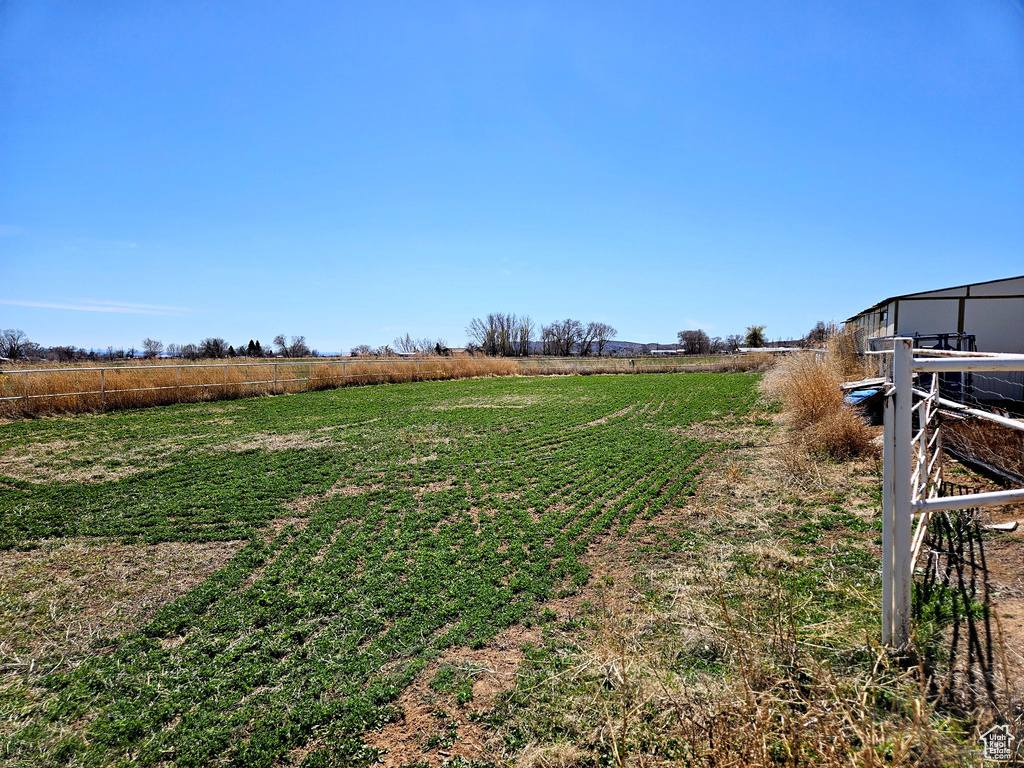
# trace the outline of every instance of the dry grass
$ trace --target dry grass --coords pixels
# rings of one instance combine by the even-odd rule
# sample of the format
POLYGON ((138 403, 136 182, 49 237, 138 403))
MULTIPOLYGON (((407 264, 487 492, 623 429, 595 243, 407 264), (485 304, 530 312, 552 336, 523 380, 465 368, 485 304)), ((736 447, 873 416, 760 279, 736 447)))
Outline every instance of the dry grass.
POLYGON ((71 365, 59 368, 26 366, 27 373, 0 373, 0 405, 0 419, 138 408, 170 404, 244 398, 380 384, 528 375, 575 375, 684 372, 757 372, 766 370, 773 360, 769 354, 689 360, 644 358, 529 358, 443 357, 419 359, 291 360, 274 363, 245 363, 183 364, 167 361, 132 361, 132 366, 109 366, 102 369, 71 365))
POLYGON ((469 357, 416 360, 373 360, 336 363, 287 361, 274 364, 152 365, 128 368, 106 368, 102 371, 71 367, 12 375, 0 373, 0 397, 16 398, 0 401, 0 416, 13 417, 126 409, 187 402, 200 402, 330 389, 349 386, 518 375, 521 367, 513 360, 469 357))
POLYGON ((877 430, 868 426, 854 408, 846 405, 840 385, 847 380, 863 377, 866 371, 848 344, 844 343, 845 335, 841 334, 831 341, 827 355, 801 354, 788 356, 778 362, 766 375, 762 383, 762 391, 782 402, 786 419, 793 428, 799 444, 811 452, 838 458, 873 455, 877 450, 873 442, 877 430))
POLYGON ((51 540, 35 550, 5 552, 0 560, 0 672, 7 672, 44 657, 49 660, 80 654, 95 646, 97 640, 121 633, 205 579, 239 550, 241 542, 130 544, 79 540, 51 540))
MULTIPOLYGON (((756 621, 744 610, 727 607, 721 593, 726 588, 713 574, 679 572, 661 581, 657 603, 629 588, 613 588, 602 598, 586 649, 573 658, 574 664, 561 673, 560 685, 573 691, 563 705, 567 729, 576 733, 570 743, 532 744, 517 755, 516 765, 525 768, 592 766, 600 754, 614 766, 665 766, 683 763, 690 766, 933 766, 955 764, 968 755, 955 724, 944 720, 929 702, 918 669, 900 669, 879 647, 867 646, 858 651, 874 661, 839 671, 804 651, 782 595, 773 596, 779 613, 756 621), (734 675, 679 671, 695 661, 732 668, 734 675)), ((763 584, 743 585, 756 593, 764 590, 763 584)))
POLYGON ((734 356, 720 363, 717 369, 723 372, 749 372, 762 373, 771 369, 778 360, 777 355, 766 351, 739 355, 734 356))
POLYGON ((946 449, 988 468, 1011 480, 1024 481, 1024 435, 1021 431, 982 419, 944 416, 942 425, 943 443, 946 449))

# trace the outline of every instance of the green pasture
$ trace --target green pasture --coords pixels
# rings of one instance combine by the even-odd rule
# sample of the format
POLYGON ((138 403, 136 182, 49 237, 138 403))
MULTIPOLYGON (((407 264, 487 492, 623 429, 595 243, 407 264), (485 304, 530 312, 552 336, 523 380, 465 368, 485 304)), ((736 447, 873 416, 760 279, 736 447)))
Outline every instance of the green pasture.
POLYGON ((376 756, 360 737, 398 716, 392 702, 423 667, 446 647, 479 645, 513 623, 536 620, 545 600, 572 593, 588 581, 588 550, 636 534, 658 515, 682 505, 721 446, 694 425, 706 421, 724 429, 745 422, 756 397, 756 377, 742 373, 495 379, 354 388, 307 394, 8 423, 0 426, 0 553, 82 538, 146 543, 244 540, 239 553, 206 581, 74 667, 44 678, 41 692, 10 682, 0 692, 0 715, 20 724, 0 740, 0 761, 16 765, 365 765, 376 756))

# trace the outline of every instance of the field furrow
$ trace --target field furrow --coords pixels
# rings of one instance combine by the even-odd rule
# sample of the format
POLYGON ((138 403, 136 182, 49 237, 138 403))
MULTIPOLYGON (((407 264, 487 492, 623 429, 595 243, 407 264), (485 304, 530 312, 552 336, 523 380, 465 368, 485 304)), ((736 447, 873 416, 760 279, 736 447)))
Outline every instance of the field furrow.
MULTIPOLYGON (((134 543, 239 541, 240 550, 215 573, 174 600, 151 608, 141 623, 102 640, 103 654, 84 646, 66 659, 42 659, 54 672, 27 685, 9 677, 0 681, 0 755, 13 765, 116 764, 203 766, 213 763, 259 766, 286 765, 299 754, 309 764, 369 765, 376 753, 363 736, 402 715, 393 704, 418 673, 447 649, 479 647, 500 632, 535 618, 549 599, 573 594, 590 578, 589 546, 600 538, 626 537, 637 520, 655 518, 693 489, 714 444, 684 435, 691 423, 743 420, 755 399, 754 378, 740 373, 482 380, 346 389, 229 403, 213 403, 6 424, 0 441, 0 511, 0 547, 32 550, 85 541, 134 543)), ((33 654, 29 643, 4 653, 33 654)))

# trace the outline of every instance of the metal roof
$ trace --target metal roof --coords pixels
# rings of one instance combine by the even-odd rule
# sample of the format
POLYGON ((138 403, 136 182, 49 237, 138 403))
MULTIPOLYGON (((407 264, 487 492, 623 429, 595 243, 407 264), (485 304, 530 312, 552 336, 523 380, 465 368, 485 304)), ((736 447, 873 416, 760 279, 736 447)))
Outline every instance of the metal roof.
MULTIPOLYGON (((986 285, 1020 279, 1024 279, 1024 275, 1008 277, 992 280, 975 282, 942 288, 936 288, 905 294, 888 297, 868 307, 843 321, 844 323, 849 322, 864 314, 881 307, 895 300, 913 297, 923 294, 967 288, 980 285, 986 285)), ((955 297, 935 297, 938 298, 957 298, 955 297)))

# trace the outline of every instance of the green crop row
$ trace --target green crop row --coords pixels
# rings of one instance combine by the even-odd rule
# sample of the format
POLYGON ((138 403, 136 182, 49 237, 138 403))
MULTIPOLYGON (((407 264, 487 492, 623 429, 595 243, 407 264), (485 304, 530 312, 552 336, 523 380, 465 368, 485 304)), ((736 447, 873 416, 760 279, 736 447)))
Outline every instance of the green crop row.
MULTIPOLYGON (((140 627, 114 640, 112 653, 83 659, 74 671, 50 676, 28 724, 0 742, 0 761, 26 765, 275 765, 368 764, 376 755, 361 736, 399 716, 392 703, 413 678, 446 647, 481 645, 504 628, 532 617, 551 595, 585 584, 590 572, 584 555, 597 538, 626 535, 635 524, 679 503, 698 483, 702 458, 716 446, 685 437, 684 428, 695 421, 741 419, 756 398, 752 376, 695 374, 421 383, 10 424, 4 427, 0 451, 36 456, 36 473, 0 477, 0 546, 24 548, 53 537, 103 537, 142 542, 249 539, 228 564, 140 627), (275 536, 266 535, 270 521, 295 518, 275 536)), ((467 695, 464 679, 453 673, 437 683, 467 695)))

